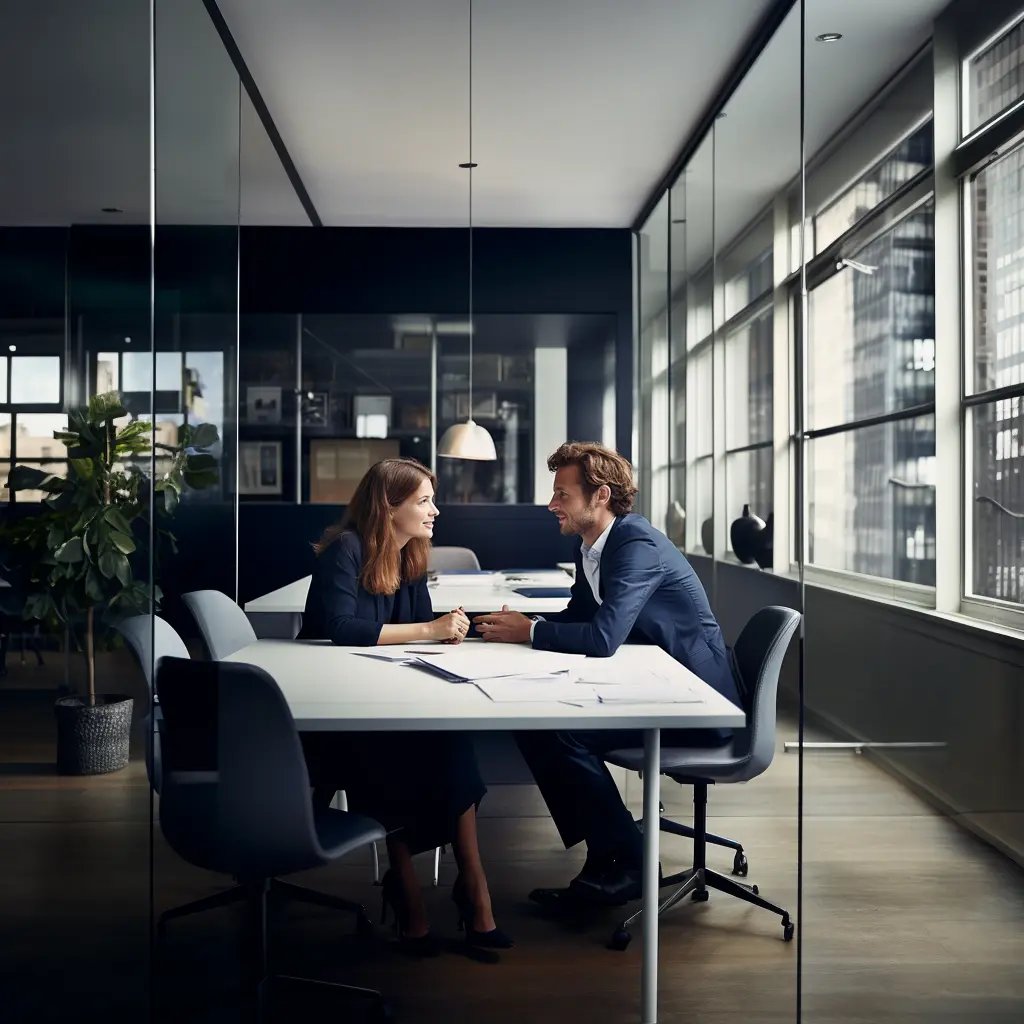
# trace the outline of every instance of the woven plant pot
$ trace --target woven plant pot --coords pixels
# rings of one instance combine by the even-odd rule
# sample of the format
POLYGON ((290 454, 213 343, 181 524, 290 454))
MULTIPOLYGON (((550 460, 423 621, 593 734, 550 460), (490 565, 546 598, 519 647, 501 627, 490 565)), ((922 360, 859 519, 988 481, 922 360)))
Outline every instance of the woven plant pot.
POLYGON ((57 724, 57 767, 60 774, 83 775, 109 773, 125 767, 129 760, 129 741, 133 710, 133 698, 118 694, 97 695, 95 705, 90 705, 85 698, 75 696, 58 698, 54 705, 57 724))

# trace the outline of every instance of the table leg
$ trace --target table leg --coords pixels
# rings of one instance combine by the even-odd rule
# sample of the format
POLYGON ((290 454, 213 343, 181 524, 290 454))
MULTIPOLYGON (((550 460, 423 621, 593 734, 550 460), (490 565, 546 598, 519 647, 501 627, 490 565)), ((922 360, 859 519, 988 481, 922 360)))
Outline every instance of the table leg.
POLYGON ((655 728, 644 731, 643 820, 643 871, 642 914, 643 928, 642 951, 642 1024, 657 1024, 658 937, 660 809, 660 730, 655 728))

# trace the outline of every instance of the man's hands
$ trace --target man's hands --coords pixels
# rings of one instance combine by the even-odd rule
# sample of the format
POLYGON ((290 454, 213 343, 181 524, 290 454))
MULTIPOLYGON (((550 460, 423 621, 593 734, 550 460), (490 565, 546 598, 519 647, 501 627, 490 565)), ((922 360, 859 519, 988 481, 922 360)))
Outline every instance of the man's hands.
POLYGON ((529 642, 532 620, 522 613, 510 611, 505 604, 500 612, 493 612, 477 616, 473 620, 481 637, 487 642, 523 643, 529 642))
POLYGON ((458 644, 464 640, 470 625, 469 620, 461 607, 432 621, 432 639, 448 643, 458 644))

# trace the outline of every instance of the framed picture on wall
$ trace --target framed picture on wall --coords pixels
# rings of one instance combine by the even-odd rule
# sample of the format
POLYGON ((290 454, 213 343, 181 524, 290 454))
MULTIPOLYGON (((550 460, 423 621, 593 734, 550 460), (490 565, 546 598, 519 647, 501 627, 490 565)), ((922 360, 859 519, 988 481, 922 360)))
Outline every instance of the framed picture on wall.
POLYGON ((346 504, 351 498, 356 486, 368 468, 381 459, 397 457, 400 453, 398 439, 315 439, 310 441, 310 502, 346 504))
POLYGON ((251 386, 246 389, 246 422, 250 424, 280 424, 282 420, 282 389, 278 386, 251 386))
POLYGON ((239 476, 239 495, 282 495, 282 443, 278 441, 241 441, 239 445, 238 454, 239 476))

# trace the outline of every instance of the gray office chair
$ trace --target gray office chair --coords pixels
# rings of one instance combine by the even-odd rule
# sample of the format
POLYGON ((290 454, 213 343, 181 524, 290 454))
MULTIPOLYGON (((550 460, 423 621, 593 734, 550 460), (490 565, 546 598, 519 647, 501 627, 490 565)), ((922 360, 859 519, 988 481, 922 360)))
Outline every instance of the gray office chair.
POLYGON ((466 570, 480 570, 480 563, 475 553, 470 548, 454 546, 437 546, 431 548, 428 566, 428 571, 435 572, 466 570))
POLYGON ((161 788, 161 753, 158 729, 161 708, 154 703, 153 668, 164 657, 190 658, 184 642, 173 628, 161 617, 144 614, 122 619, 116 627, 132 650, 143 673, 149 692, 149 702, 153 715, 148 708, 144 720, 145 752, 148 779, 153 790, 159 794, 161 788))
POLYGON ((203 590, 184 594, 182 599, 196 620, 211 659, 215 661, 220 661, 244 647, 256 641, 257 637, 244 611, 228 596, 216 590, 203 590))
MULTIPOLYGON (((776 706, 778 682, 784 656, 800 621, 801 615, 788 607, 770 606, 756 612, 742 630, 734 649, 747 704, 747 728, 736 730, 731 741, 715 748, 661 748, 661 772, 676 782, 693 787, 694 821, 692 832, 694 840, 693 868, 662 879, 661 886, 682 885, 659 905, 659 915, 689 896, 695 902, 707 901, 711 887, 781 916, 784 940, 791 941, 795 928, 788 912, 761 898, 757 886, 749 886, 719 874, 706 866, 707 818, 707 789, 710 784, 747 782, 765 771, 774 757, 776 742, 776 706)), ((608 762, 635 771, 643 771, 644 750, 632 748, 612 751, 604 756, 608 762)), ((640 910, 619 925, 609 941, 610 948, 624 950, 630 942, 629 926, 642 914, 640 910)), ((662 829, 679 833, 662 819, 662 829)))
MULTIPOLYGON (((357 848, 384 837, 384 828, 372 819, 341 811, 314 812, 309 798, 309 781, 301 746, 289 708, 275 681, 263 670, 250 665, 163 658, 157 672, 157 690, 162 708, 163 790, 160 802, 160 825, 168 844, 184 859, 201 868, 231 874, 239 881, 232 898, 245 900, 248 912, 243 973, 243 996, 260 1015, 269 1003, 279 999, 285 1004, 308 987, 320 994, 342 994, 371 1000, 381 1019, 388 1019, 379 991, 270 974, 268 964, 268 900, 283 895, 322 905, 348 909, 352 904, 278 880, 277 876, 329 864, 357 848)), ((369 922, 360 906, 360 931, 369 932, 369 922)), ((160 925, 180 913, 180 909, 161 916, 160 925)), ((228 902, 221 893, 217 905, 228 902)))

